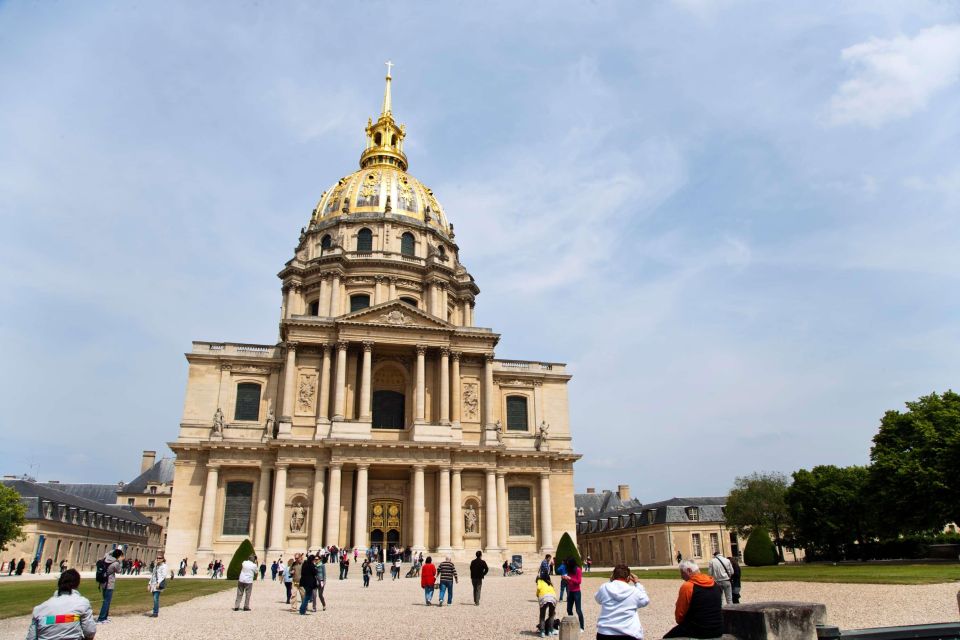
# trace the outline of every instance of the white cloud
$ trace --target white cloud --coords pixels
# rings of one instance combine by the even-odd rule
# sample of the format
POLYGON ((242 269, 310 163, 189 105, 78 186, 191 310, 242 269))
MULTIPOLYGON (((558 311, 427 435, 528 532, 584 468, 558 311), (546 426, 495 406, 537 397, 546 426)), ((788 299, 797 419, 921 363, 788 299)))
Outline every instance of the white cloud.
POLYGON ((874 38, 844 49, 840 55, 853 71, 853 75, 840 86, 830 101, 828 119, 833 124, 864 124, 875 127, 889 121, 907 117, 924 108, 934 95, 960 79, 960 24, 935 26, 922 30, 914 37, 899 36, 888 39, 874 38))

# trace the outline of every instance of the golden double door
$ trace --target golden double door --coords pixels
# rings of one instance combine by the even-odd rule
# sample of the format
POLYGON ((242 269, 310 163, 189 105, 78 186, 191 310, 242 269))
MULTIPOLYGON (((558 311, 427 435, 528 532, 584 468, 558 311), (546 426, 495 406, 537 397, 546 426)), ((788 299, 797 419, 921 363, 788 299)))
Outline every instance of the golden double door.
POLYGON ((402 547, 403 504, 396 500, 375 500, 370 503, 369 537, 371 546, 378 547, 382 550, 387 551, 393 546, 402 547))

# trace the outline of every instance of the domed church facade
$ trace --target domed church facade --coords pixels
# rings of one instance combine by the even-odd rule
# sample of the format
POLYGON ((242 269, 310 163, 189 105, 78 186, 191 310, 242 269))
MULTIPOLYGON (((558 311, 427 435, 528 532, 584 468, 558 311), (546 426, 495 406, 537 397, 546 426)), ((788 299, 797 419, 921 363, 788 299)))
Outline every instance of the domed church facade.
POLYGON ((578 458, 571 445, 565 365, 555 362, 496 359, 497 332, 474 325, 474 306, 480 289, 460 259, 453 226, 433 192, 409 173, 403 146, 406 130, 393 119, 389 71, 381 114, 376 121, 368 120, 359 170, 337 181, 324 192, 300 236, 294 255, 279 273, 283 293, 278 344, 268 345, 197 341, 186 356, 189 368, 184 410, 178 437, 170 446, 177 456, 166 552, 172 559, 228 560, 241 541, 249 538, 262 559, 321 547, 407 549, 467 559, 482 548, 490 560, 519 553, 528 557, 552 550, 563 532, 576 536, 573 465, 578 458))

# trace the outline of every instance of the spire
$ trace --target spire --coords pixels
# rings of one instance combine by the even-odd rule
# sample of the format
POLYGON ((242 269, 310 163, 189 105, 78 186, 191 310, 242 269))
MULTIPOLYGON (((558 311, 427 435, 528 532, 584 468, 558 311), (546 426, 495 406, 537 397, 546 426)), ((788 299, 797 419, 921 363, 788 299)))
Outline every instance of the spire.
POLYGON ((391 71, 393 64, 390 60, 386 62, 387 70, 387 74, 384 81, 386 81, 381 116, 385 116, 391 114, 392 103, 391 94, 391 71))

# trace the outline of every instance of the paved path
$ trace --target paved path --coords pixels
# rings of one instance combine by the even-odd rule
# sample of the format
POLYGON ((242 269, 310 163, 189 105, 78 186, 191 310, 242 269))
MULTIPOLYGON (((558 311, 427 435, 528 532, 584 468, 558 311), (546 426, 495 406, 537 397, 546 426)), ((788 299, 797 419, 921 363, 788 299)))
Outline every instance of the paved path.
MULTIPOLYGON (((99 627, 98 640, 162 640, 220 638, 232 640, 251 637, 288 640, 299 637, 470 640, 533 637, 537 613, 532 576, 509 577, 491 576, 485 582, 481 607, 472 605, 469 579, 456 585, 453 607, 425 607, 418 579, 372 581, 369 589, 362 589, 360 577, 353 575, 346 581, 330 580, 326 590, 328 611, 301 617, 283 605, 283 588, 279 582, 257 582, 254 586, 251 612, 232 612, 234 591, 214 594, 162 609, 158 620, 135 615, 116 617, 111 624, 99 627)), ((952 621, 958 620, 956 583, 920 586, 782 583, 746 583, 744 590, 744 600, 802 600, 826 603, 829 622, 845 628, 952 621)), ((653 603, 639 613, 647 638, 658 638, 670 628, 679 580, 651 580, 644 582, 653 603)), ((584 612, 588 623, 584 639, 595 637, 595 622, 599 608, 592 599, 603 579, 585 579, 584 612)), ((23 640, 29 619, 23 617, 0 621, 0 640, 23 640)), ((140 588, 140 584, 120 584, 119 588, 140 588)))

